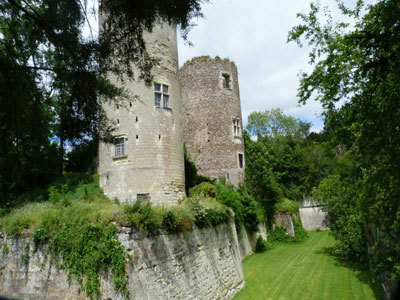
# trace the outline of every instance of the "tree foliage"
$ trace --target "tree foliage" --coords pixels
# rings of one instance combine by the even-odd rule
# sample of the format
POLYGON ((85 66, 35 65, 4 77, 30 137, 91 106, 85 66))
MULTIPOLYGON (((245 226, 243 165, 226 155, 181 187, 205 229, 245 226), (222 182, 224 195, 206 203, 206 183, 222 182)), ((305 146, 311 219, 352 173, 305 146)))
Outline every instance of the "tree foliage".
MULTIPOLYGON (((105 75, 113 73, 120 78, 142 80, 148 85, 152 80, 151 69, 156 62, 147 52, 143 37, 144 30, 151 30, 153 25, 161 19, 180 25, 184 35, 190 27, 190 19, 195 16, 200 16, 200 5, 204 0, 135 0, 113 0, 101 1, 102 33, 99 38, 88 19, 97 18, 99 11, 96 0, 4 0, 0 4, 0 121, 2 142, 0 146, 0 198, 9 200, 12 195, 45 184, 65 170, 66 160, 74 157, 67 155, 68 150, 100 140, 112 141, 113 124, 107 120, 102 110, 101 101, 117 101, 122 97, 127 97, 123 89, 114 87, 105 75)), ((68 166, 79 165, 79 162, 71 162, 68 166)))
POLYGON ((325 9, 327 23, 321 23, 319 15, 320 7, 319 3, 312 3, 310 13, 298 15, 303 23, 290 30, 289 41, 294 41, 301 45, 304 37, 311 46, 310 61, 314 68, 311 73, 300 73, 299 101, 303 103, 311 99, 319 100, 325 109, 326 127, 332 130, 335 142, 352 148, 359 164, 360 175, 357 179, 356 189, 363 222, 367 228, 375 228, 367 232, 371 246, 379 254, 372 263, 378 272, 388 274, 391 280, 400 278, 399 266, 400 238, 399 232, 400 196, 398 187, 400 183, 400 131, 399 127, 400 113, 399 101, 400 97, 400 87, 398 83, 400 78, 400 2, 395 0, 381 0, 365 6, 363 1, 357 1, 354 9, 348 8, 339 1, 339 8, 343 15, 351 19, 353 23, 335 22, 325 9))
POLYGON ((330 175, 321 182, 318 187, 313 190, 313 198, 324 204, 324 208, 327 212, 329 217, 329 227, 337 243, 333 252, 342 259, 358 263, 362 263, 365 267, 367 252, 367 244, 364 232, 364 226, 360 211, 361 210, 354 185, 355 183, 350 181, 351 179, 347 178, 343 179, 338 175, 330 175))
POLYGON ((304 149, 307 135, 310 127, 309 123, 300 120, 283 114, 282 110, 278 109, 269 111, 261 112, 254 112, 249 115, 245 136, 246 160, 246 179, 249 189, 256 199, 258 199, 266 205, 271 206, 285 196, 290 199, 297 200, 301 198, 306 190, 303 179, 305 170, 304 157, 304 149), (252 140, 250 134, 257 139, 252 140))

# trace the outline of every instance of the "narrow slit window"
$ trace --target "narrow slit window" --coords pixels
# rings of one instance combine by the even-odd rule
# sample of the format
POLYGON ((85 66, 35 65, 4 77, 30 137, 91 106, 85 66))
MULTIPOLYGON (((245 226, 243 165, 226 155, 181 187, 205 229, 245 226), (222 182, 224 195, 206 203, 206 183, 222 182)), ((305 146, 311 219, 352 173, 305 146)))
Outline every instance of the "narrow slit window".
POLYGON ((238 158, 239 168, 243 168, 243 154, 238 154, 238 158))
POLYGON ((230 86, 230 75, 225 73, 223 75, 222 73, 223 79, 223 87, 224 89, 228 89, 232 88, 230 86))

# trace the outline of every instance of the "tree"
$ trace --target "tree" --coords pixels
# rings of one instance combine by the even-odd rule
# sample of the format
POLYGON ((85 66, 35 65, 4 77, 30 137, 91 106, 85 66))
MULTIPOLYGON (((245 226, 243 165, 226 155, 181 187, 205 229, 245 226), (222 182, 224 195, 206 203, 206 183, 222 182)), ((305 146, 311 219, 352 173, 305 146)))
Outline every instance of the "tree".
POLYGON ((251 135, 259 137, 269 137, 274 139, 285 138, 304 138, 308 135, 311 124, 307 122, 302 121, 293 117, 284 115, 282 109, 276 108, 278 109, 267 110, 263 112, 253 112, 249 115, 248 122, 246 129, 251 135))
MULTIPOLYGON (((246 147, 246 168, 249 178, 254 171, 254 177, 259 171, 251 170, 251 164, 255 161, 254 169, 268 167, 274 180, 270 182, 273 186, 276 183, 285 196, 291 199, 296 200, 301 199, 305 190, 304 182, 302 176, 304 167, 303 146, 305 137, 308 135, 310 124, 302 121, 293 117, 284 115, 281 109, 273 109, 273 110, 262 112, 254 112, 249 115, 246 131, 257 137, 257 141, 253 143, 249 138, 245 139, 246 147), (253 146, 254 143, 258 146, 253 146)), ((259 185, 260 190, 267 187, 259 185)), ((260 180, 255 178, 253 180, 260 180)))
POLYGON ((309 14, 298 14, 303 23, 290 30, 288 40, 302 45, 303 36, 313 48, 310 53, 310 63, 315 67, 311 73, 300 73, 299 102, 304 103, 313 98, 321 102, 325 109, 326 125, 333 131, 336 143, 351 146, 359 160, 361 173, 356 186, 362 212, 362 217, 366 230, 365 234, 370 242, 370 247, 379 250, 373 259, 375 271, 391 280, 398 280, 400 276, 400 233, 399 229, 400 213, 400 193, 398 187, 400 183, 400 131, 399 127, 400 113, 400 87, 398 83, 400 78, 400 18, 400 2, 396 0, 381 0, 367 6, 359 0, 354 9, 350 9, 338 1, 340 11, 346 16, 352 18, 354 26, 343 22, 334 22, 332 17, 328 15, 327 24, 321 24, 318 17, 320 7, 318 3, 312 3, 309 14), (340 101, 345 101, 342 106, 336 104, 340 101))
POLYGON ((20 192, 41 184, 46 184, 54 175, 55 169, 62 173, 65 163, 66 149, 100 139, 112 141, 113 124, 107 121, 101 107, 101 101, 115 101, 124 96, 124 90, 113 86, 108 80, 106 75, 112 72, 121 78, 144 80, 147 85, 151 82, 151 68, 156 62, 148 55, 143 38, 143 30, 150 30, 160 18, 181 26, 184 35, 190 27, 190 18, 201 15, 199 6, 204 0, 122 0, 109 0, 101 2, 101 11, 104 19, 102 33, 99 39, 92 35, 88 37, 84 35, 85 24, 89 24, 88 19, 98 14, 97 1, 65 0, 5 0, 0 3, 0 115, 1 134, 5 136, 0 145, 0 180, 1 193, 20 192), (58 161, 58 168, 54 167, 54 161, 58 161))

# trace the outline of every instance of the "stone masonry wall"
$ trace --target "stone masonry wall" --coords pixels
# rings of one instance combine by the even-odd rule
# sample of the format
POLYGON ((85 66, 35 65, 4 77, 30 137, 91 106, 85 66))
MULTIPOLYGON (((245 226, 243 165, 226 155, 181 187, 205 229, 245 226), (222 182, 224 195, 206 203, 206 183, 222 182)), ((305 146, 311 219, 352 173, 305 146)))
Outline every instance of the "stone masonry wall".
POLYGON ((239 241, 239 245, 241 256, 242 260, 243 259, 250 255, 254 252, 256 245, 257 240, 260 235, 266 242, 267 238, 266 226, 265 222, 263 222, 258 225, 258 230, 257 232, 253 232, 249 230, 246 229, 244 225, 241 225, 241 232, 239 238, 238 236, 239 241))
POLYGON ((308 231, 313 230, 325 230, 328 228, 327 223, 327 213, 322 210, 322 205, 316 202, 311 200, 309 196, 308 196, 303 199, 303 201, 299 203, 299 210, 302 223, 304 229, 308 231))
POLYGON ((195 58, 185 63, 179 73, 182 91, 184 139, 188 152, 198 168, 199 174, 213 178, 226 177, 228 182, 237 185, 243 181, 244 169, 244 145, 242 133, 242 119, 237 68, 234 63, 226 59, 221 60, 218 56, 214 59, 205 56, 195 58), (239 154, 242 158, 242 163, 239 162, 239 154))
POLYGON ((108 117, 114 121, 117 127, 113 135, 124 140, 125 151, 123 155, 116 155, 115 145, 102 143, 99 147, 99 168, 100 184, 109 198, 118 198, 121 202, 135 201, 138 197, 158 205, 169 205, 176 204, 180 198, 184 196, 185 179, 184 174, 183 131, 181 113, 181 93, 178 75, 178 60, 176 27, 163 23, 154 27, 153 31, 144 35, 147 49, 151 57, 158 59, 160 63, 151 70, 154 77, 154 83, 168 87, 168 94, 169 98, 168 107, 164 107, 163 98, 158 106, 155 102, 155 85, 147 86, 141 81, 132 81, 126 78, 123 83, 116 77, 110 74, 109 79, 116 85, 124 88, 129 95, 129 99, 125 99, 117 105, 103 102, 103 107, 108 117))
MULTIPOLYGON (((223 224, 211 229, 200 229, 196 228, 192 231, 168 235, 162 234, 152 237, 144 236, 131 227, 120 228, 119 239, 132 257, 132 263, 127 266, 129 277, 129 283, 132 299, 160 300, 171 299, 231 299, 244 285, 240 253, 236 232, 233 221, 229 224, 223 224)), ((32 242, 26 238, 14 239, 0 236, 0 245, 8 244, 8 251, 0 251, 0 290, 2 295, 32 300, 41 299, 59 300, 64 299, 87 299, 74 280, 69 284, 65 270, 59 270, 49 262, 49 258, 44 255, 45 251, 41 250, 34 252, 32 242)), ((101 282, 102 299, 114 300, 123 298, 113 289, 109 276, 103 276, 101 282)))

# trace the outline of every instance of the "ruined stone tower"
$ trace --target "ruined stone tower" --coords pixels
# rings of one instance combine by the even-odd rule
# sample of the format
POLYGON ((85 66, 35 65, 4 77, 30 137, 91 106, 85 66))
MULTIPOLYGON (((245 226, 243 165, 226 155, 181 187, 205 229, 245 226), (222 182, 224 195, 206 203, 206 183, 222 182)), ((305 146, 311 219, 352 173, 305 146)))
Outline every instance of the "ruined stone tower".
POLYGON ((117 123, 117 130, 115 134, 117 140, 116 144, 100 144, 99 151, 99 164, 100 184, 107 196, 111 198, 117 197, 122 202, 135 200, 139 198, 157 205, 167 205, 176 204, 184 194, 184 173, 183 134, 181 114, 181 93, 178 75, 178 61, 176 27, 164 23, 156 26, 151 33, 146 33, 144 37, 149 55, 159 60, 159 65, 153 68, 154 82, 149 88, 141 81, 126 81, 122 83, 115 77, 111 77, 112 82, 118 86, 124 86, 132 97, 122 105, 108 105, 104 106, 107 115, 117 123))
POLYGON ((244 173, 244 145, 242 131, 242 121, 237 69, 234 63, 226 59, 221 60, 218 56, 214 59, 207 56, 194 58, 184 64, 180 71, 180 79, 182 91, 183 109, 184 138, 188 152, 195 163, 200 174, 213 178, 226 177, 226 181, 236 186, 243 181, 244 173))

